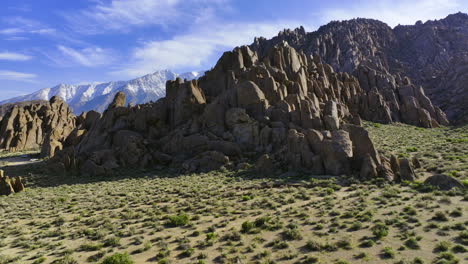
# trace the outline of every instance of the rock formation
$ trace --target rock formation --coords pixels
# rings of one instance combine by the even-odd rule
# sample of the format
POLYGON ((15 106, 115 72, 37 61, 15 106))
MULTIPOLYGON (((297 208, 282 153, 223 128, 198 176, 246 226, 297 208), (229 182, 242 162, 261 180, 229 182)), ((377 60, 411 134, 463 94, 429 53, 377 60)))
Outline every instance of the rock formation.
POLYGON ((464 185, 459 181, 456 179, 446 175, 441 174, 437 174, 427 178, 423 183, 428 184, 438 188, 441 190, 449 190, 453 188, 458 188, 462 190, 465 189, 464 185))
POLYGON ((21 177, 16 177, 12 179, 5 175, 3 170, 0 170, 0 195, 11 195, 9 194, 20 192, 24 190, 24 185, 21 177))
MULTIPOLYGON (((336 72, 318 56, 310 56, 289 46, 286 41, 271 47, 263 56, 245 46, 224 53, 214 68, 198 80, 186 81, 179 79, 166 83, 166 97, 152 103, 126 107, 124 95, 118 94, 111 105, 100 118, 95 118, 83 133, 72 133, 64 142, 74 142, 52 157, 50 164, 52 169, 77 170, 83 174, 94 175, 112 174, 115 169, 121 167, 144 167, 156 164, 169 165, 191 172, 215 170, 222 167, 233 168, 244 167, 247 160, 255 164, 257 172, 274 173, 284 170, 304 170, 314 174, 327 174, 332 175, 353 174, 366 179, 381 177, 392 181, 395 174, 390 162, 376 151, 366 131, 360 126, 359 109, 361 102, 355 98, 367 97, 371 100, 377 100, 378 94, 368 93, 360 87, 358 79, 347 73, 336 72)), ((377 115, 385 115, 386 108, 376 108, 377 115)), ((399 172, 399 164, 393 164, 399 172)))
POLYGON ((48 103, 44 103, 30 104, 22 106, 14 106, 4 117, 0 123, 0 149, 11 151, 18 151, 38 149, 42 148, 42 153, 44 157, 54 153, 55 149, 62 149, 61 142, 68 136, 75 126, 75 118, 66 104, 59 97, 52 97, 48 103))
POLYGON ((7 113, 15 106, 21 107, 32 104, 40 104, 44 105, 47 104, 47 101, 39 100, 34 100, 32 101, 25 101, 13 103, 7 103, 0 105, 0 121, 2 120, 3 116, 7 113))
POLYGON ((450 120, 456 123, 468 122, 468 88, 465 84, 468 78, 468 14, 457 13, 440 20, 419 22, 411 26, 398 26, 393 29, 384 23, 371 19, 356 19, 344 21, 335 21, 321 27, 316 32, 306 33, 302 27, 295 30, 285 30, 271 40, 258 37, 250 47, 262 57, 276 44, 286 41, 293 47, 309 55, 317 54, 337 72, 346 72, 357 77, 361 86, 367 93, 358 98, 361 118, 386 123, 392 121, 397 121, 424 127, 432 127, 439 124, 446 125, 447 121, 443 110, 450 120))

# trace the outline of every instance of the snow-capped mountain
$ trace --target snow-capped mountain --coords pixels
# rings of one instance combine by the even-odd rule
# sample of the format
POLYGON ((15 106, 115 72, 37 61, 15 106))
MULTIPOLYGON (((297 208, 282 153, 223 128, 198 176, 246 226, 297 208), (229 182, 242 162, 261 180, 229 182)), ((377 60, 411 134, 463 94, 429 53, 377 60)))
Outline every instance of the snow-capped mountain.
POLYGON ((30 94, 9 99, 0 102, 0 105, 8 103, 36 100, 48 100, 53 96, 58 96, 65 100, 75 113, 79 114, 84 111, 93 110, 103 112, 112 101, 116 93, 120 91, 126 94, 128 103, 139 104, 157 100, 165 95, 165 87, 167 80, 173 80, 178 77, 189 80, 200 77, 200 72, 190 72, 179 75, 169 70, 163 70, 128 81, 120 81, 104 83, 100 83, 81 85, 76 85, 60 84, 51 88, 45 88, 30 94))

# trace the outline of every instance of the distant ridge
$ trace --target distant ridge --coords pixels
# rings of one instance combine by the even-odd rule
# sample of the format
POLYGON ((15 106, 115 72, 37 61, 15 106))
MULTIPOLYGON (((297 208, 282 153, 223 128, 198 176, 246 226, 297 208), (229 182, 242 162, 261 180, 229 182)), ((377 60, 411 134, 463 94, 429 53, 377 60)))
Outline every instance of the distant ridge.
POLYGON ((41 100, 47 101, 54 96, 59 96, 68 104, 75 114, 79 114, 84 111, 94 110, 99 112, 103 112, 111 102, 117 92, 122 92, 126 94, 128 102, 134 104, 144 103, 157 100, 165 95, 165 85, 168 80, 174 80, 178 77, 189 80, 196 78, 201 75, 197 72, 191 72, 180 74, 175 73, 169 70, 162 70, 128 81, 113 81, 105 83, 99 83, 79 85, 60 84, 50 88, 45 88, 30 94, 9 99, 0 102, 0 105, 15 103, 19 102, 41 100))

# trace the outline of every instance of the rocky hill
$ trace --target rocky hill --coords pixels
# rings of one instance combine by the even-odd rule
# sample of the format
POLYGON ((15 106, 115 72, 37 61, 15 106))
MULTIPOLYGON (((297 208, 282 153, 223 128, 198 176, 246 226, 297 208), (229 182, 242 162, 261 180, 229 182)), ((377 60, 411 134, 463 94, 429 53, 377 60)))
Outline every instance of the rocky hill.
MULTIPOLYGON (((397 80, 404 80, 403 85, 413 83, 413 89, 417 89, 421 86, 432 102, 447 114, 448 119, 456 123, 468 123, 468 108, 465 104, 468 100, 468 86, 464 85, 468 77, 467 63, 468 59, 468 14, 457 13, 440 20, 423 22, 419 21, 414 25, 391 28, 383 22, 370 19, 356 19, 345 21, 335 21, 321 27, 317 31, 308 33, 302 28, 294 30, 285 30, 276 37, 270 40, 258 37, 250 47, 261 54, 265 54, 271 47, 286 40, 290 45, 308 55, 317 54, 336 71, 342 71, 353 75, 358 78, 363 89, 368 91, 376 87, 382 94, 394 113, 395 108, 392 104, 394 97, 401 99, 401 93, 408 93, 407 88, 399 89, 403 86, 397 80), (389 87, 393 89, 397 87, 397 94, 388 92, 389 87)), ((392 121, 402 121, 406 117, 392 114, 392 121)))
POLYGON ((54 96, 58 96, 66 102, 76 115, 92 110, 100 112, 103 112, 111 102, 117 92, 122 92, 126 94, 129 103, 134 104, 139 104, 157 100, 165 95, 165 84, 167 80, 173 80, 178 77, 190 80, 200 76, 198 72, 190 72, 179 75, 169 70, 162 70, 128 81, 115 81, 104 83, 100 83, 77 85, 60 84, 51 88, 45 88, 31 94, 13 98, 0 102, 0 105, 33 100, 42 100, 47 101, 54 96))
MULTIPOLYGON (((166 97, 152 103, 134 106, 126 106, 125 95, 119 92, 101 118, 96 120, 89 130, 78 127, 66 141, 78 142, 67 147, 52 158, 50 168, 57 170, 77 170, 83 174, 98 175, 112 174, 115 169, 123 167, 145 167, 157 164, 173 166, 189 172, 209 171, 223 167, 234 169, 244 167, 247 162, 254 161, 260 173, 277 173, 288 169, 305 170, 313 174, 327 174, 331 175, 352 174, 364 179, 380 177, 390 180, 413 180, 415 176, 410 161, 393 157, 384 157, 376 151, 365 129, 361 127, 360 114, 367 114, 378 119, 402 112, 392 112, 385 105, 380 92, 372 90, 368 91, 361 88, 357 78, 342 72, 336 72, 318 56, 308 56, 301 51, 297 51, 285 41, 272 47, 262 55, 245 46, 224 53, 214 68, 199 79, 185 82, 180 79, 169 81, 166 86, 166 97), (81 134, 77 140, 75 134, 81 134)), ((442 122, 436 111, 434 115, 421 106, 430 101, 416 89, 413 94, 402 94, 403 104, 408 100, 415 104, 404 113, 428 122, 418 125, 435 126, 442 122)), ((403 80, 398 84, 408 89, 414 88, 403 80)), ((397 99, 395 107, 405 108, 397 99)))

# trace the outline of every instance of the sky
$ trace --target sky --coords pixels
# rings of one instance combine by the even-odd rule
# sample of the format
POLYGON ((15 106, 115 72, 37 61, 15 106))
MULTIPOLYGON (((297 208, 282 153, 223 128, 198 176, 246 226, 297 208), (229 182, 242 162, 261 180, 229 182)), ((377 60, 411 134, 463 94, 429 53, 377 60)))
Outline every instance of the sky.
POLYGON ((238 46, 252 43, 254 38, 261 36, 271 38, 284 28, 293 29, 302 25, 308 31, 313 31, 332 20, 342 20, 361 17, 378 19, 393 27, 399 24, 413 24, 419 20, 424 21, 445 18, 449 13, 468 12, 468 1, 464 0, 353 0, 328 0, 324 1, 308 0, 98 0, 0 0, 0 100, 26 94, 61 83, 78 84, 123 80, 128 80, 163 69, 169 69, 178 73, 207 70, 212 67, 223 52, 238 46))

